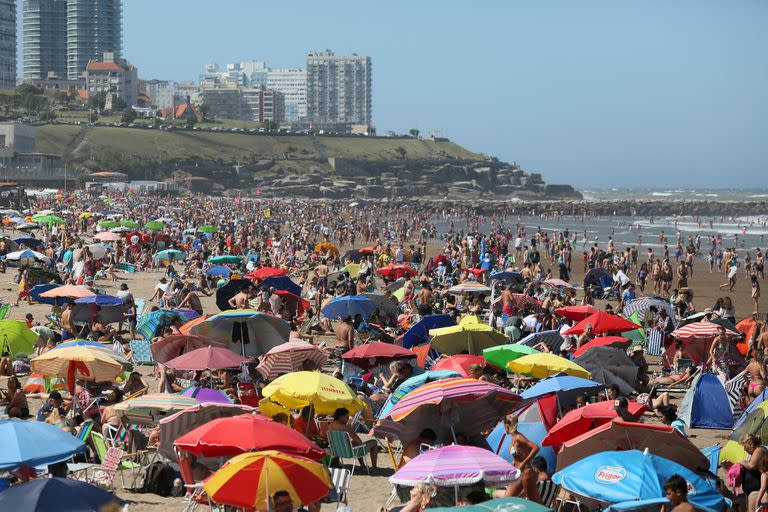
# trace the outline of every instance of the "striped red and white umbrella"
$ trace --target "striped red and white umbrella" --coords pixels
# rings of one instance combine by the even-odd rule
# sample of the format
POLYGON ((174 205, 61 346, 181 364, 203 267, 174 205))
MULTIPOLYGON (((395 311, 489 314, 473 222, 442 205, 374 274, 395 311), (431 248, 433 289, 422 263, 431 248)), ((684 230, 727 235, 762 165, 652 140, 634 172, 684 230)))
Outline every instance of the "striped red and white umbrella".
POLYGON ((293 340, 282 344, 269 350, 264 356, 262 362, 257 366, 257 370, 266 380, 273 380, 283 374, 303 370, 305 361, 309 361, 319 368, 327 361, 327 355, 323 350, 309 343, 298 340, 293 340))
MULTIPOLYGON (((718 324, 707 322, 696 322, 694 323, 688 324, 672 332, 672 336, 673 336, 684 341, 689 340, 704 340, 716 338, 719 334, 722 327, 718 324)), ((735 337, 735 334, 725 329, 726 335, 735 337)))

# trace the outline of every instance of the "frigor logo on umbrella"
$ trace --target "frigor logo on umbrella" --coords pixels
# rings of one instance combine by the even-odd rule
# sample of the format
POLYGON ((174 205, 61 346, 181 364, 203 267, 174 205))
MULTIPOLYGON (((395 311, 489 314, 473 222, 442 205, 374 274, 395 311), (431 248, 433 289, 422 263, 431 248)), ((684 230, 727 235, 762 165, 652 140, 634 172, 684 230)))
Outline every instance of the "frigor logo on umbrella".
POLYGON ((611 466, 605 465, 600 467, 599 467, 595 474, 595 479, 600 482, 610 484, 615 484, 623 480, 627 476, 627 472, 625 468, 620 466, 611 466))

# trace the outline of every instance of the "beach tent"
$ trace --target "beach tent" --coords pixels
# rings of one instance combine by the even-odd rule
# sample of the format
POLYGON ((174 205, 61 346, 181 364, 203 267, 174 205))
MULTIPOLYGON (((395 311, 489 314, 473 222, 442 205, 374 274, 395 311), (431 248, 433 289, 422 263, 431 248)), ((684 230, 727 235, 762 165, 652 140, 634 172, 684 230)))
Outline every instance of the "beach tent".
POLYGON ((768 442, 768 407, 768 401, 763 401, 750 411, 746 418, 740 419, 729 439, 723 447, 720 454, 720 462, 727 461, 737 463, 744 460, 747 455, 740 441, 745 435, 750 434, 757 436, 761 444, 768 442))
POLYGON ((638 369, 634 362, 629 358, 623 350, 606 346, 599 346, 589 350, 573 361, 590 372, 592 380, 608 386, 615 384, 619 386, 621 393, 626 394, 633 394, 638 371, 638 369))
POLYGON ((586 275, 583 282, 584 288, 588 289, 593 285, 602 289, 611 287, 613 283, 613 277, 605 268, 599 267, 590 270, 586 275))
POLYGON ((679 417, 688 427, 697 428, 730 429, 734 424, 733 414, 726 390, 720 380, 713 373, 704 373, 696 376, 690 388, 684 397, 678 412, 679 417))

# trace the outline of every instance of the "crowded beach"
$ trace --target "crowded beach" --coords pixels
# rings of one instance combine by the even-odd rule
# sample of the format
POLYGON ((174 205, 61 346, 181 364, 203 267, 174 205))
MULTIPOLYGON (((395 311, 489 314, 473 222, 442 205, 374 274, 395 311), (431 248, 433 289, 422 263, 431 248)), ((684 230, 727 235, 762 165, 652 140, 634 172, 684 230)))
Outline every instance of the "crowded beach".
POLYGON ((704 218, 688 219, 690 231, 648 220, 597 218, 587 212, 542 215, 499 204, 490 216, 465 206, 191 196, 172 199, 131 194, 94 196, 79 193, 42 195, 0 210, 4 231, 0 243, 0 510, 349 510, 356 511, 604 510, 625 511, 756 510, 768 506, 766 352, 768 329, 760 301, 765 257, 752 230, 765 222, 704 218))

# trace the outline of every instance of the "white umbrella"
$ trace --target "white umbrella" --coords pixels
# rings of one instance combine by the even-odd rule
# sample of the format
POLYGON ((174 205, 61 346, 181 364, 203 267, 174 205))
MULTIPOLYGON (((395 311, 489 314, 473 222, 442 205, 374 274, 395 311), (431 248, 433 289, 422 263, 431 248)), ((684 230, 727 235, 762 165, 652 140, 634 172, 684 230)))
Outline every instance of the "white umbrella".
POLYGON ((17 262, 22 265, 27 265, 38 262, 50 263, 50 259, 43 254, 29 249, 13 252, 6 254, 6 260, 17 262))

